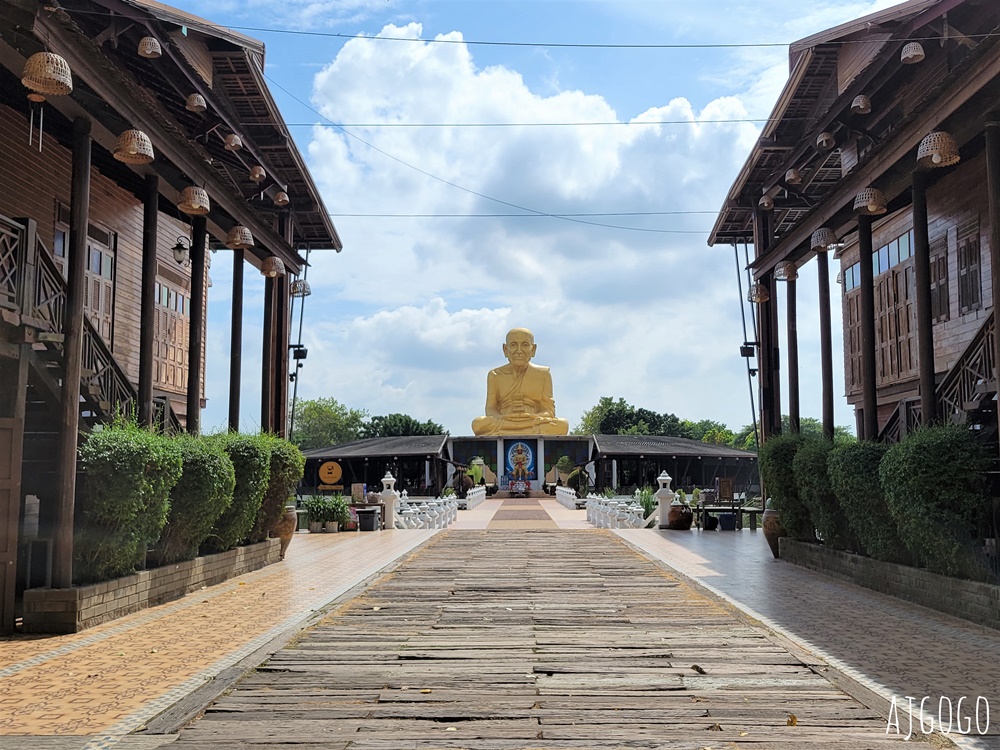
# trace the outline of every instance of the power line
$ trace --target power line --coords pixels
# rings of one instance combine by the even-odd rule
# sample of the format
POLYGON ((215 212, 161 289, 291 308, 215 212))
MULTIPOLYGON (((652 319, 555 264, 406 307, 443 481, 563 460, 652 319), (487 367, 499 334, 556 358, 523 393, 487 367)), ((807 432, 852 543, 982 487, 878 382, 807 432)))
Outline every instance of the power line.
POLYGON ((569 222, 598 227, 629 231, 662 234, 675 234, 676 230, 665 230, 641 227, 632 227, 589 221, 584 219, 550 213, 534 209, 487 195, 441 177, 414 165, 378 147, 343 127, 335 123, 291 92, 264 72, 266 79, 299 104, 328 122, 347 136, 402 165, 441 183, 475 196, 525 213, 543 217, 547 217, 569 222))
POLYGON ((565 127, 588 126, 629 126, 674 125, 733 124, 755 124, 759 123, 805 121, 811 119, 806 117, 796 117, 774 118, 762 117, 758 118, 660 120, 654 121, 602 121, 580 122, 508 122, 464 123, 411 123, 389 122, 359 123, 334 123, 330 120, 326 123, 285 123, 289 127, 314 127, 318 125, 324 127, 387 128, 477 128, 500 127, 565 127))
POLYGON ((596 212, 544 214, 504 213, 455 213, 451 214, 433 213, 330 213, 330 217, 339 218, 349 217, 354 218, 535 218, 600 217, 653 216, 696 215, 717 215, 719 211, 673 211, 669 212, 596 212))

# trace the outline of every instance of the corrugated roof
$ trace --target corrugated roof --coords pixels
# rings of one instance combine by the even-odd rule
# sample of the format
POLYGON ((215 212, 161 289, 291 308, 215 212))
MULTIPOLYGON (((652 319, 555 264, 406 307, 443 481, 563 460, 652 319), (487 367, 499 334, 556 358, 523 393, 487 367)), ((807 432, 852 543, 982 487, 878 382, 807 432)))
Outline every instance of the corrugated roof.
POLYGON ((433 435, 431 436, 415 436, 372 438, 363 439, 328 447, 308 450, 303 452, 307 458, 319 458, 342 459, 374 457, 409 457, 442 456, 443 451, 448 435, 433 435))
POLYGON ((742 458, 757 459, 757 454, 733 448, 684 438, 667 436, 623 435, 594 435, 595 447, 599 453, 607 455, 687 456, 721 458, 742 458))

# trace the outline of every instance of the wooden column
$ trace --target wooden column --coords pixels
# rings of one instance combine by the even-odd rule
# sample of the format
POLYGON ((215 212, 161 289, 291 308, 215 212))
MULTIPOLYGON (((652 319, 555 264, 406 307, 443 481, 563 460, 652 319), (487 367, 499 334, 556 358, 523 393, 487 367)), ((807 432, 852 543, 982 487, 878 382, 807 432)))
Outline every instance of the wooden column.
MULTIPOLYGON (((767 291, 769 299, 758 304, 757 315, 758 354, 759 372, 761 437, 762 441, 773 435, 780 433, 781 426, 780 401, 778 386, 777 329, 776 290, 772 271, 757 280, 767 291)), ((770 245, 770 213, 759 210, 754 211, 754 234, 755 256, 759 258, 765 255, 770 245)))
POLYGON ((914 263, 916 322, 921 412, 921 424, 926 426, 936 421, 937 416, 931 292, 929 235, 927 204, 926 199, 927 173, 918 169, 912 175, 912 215, 914 238, 914 263))
POLYGON ((288 274, 275 278, 275 320, 276 336, 274 382, 274 418, 273 431, 282 438, 287 436, 288 387, 290 329, 289 280, 288 274))
POLYGON ((189 433, 196 434, 200 433, 200 422, 205 322, 205 274, 207 234, 205 216, 195 216, 193 220, 193 231, 191 251, 191 304, 188 358, 187 415, 186 428, 189 433))
MULTIPOLYGON (((772 376, 771 388, 772 392, 772 417, 771 432, 776 435, 782 433, 782 416, 780 390, 780 330, 778 316, 777 283, 772 269, 766 278, 771 301, 769 306, 771 335, 770 340, 771 351, 770 355, 772 376)), ((766 216, 770 234, 770 223, 771 215, 769 211, 766 216)))
MULTIPOLYGON (((15 599, 17 572, 19 521, 22 492, 21 480, 29 361, 31 346, 10 344, 0 356, 0 412, 0 633, 12 633, 15 625, 15 599)), ((34 252, 34 245, 25 245, 22 252, 34 252)))
POLYGON ((834 439, 834 409, 831 310, 828 253, 821 249, 816 255, 818 279, 818 295, 820 334, 822 420, 823 436, 828 439, 834 439))
POLYGON ((140 309, 139 372, 138 387, 138 418, 141 425, 150 426, 153 421, 153 351, 155 336, 155 288, 157 268, 158 209, 159 179, 157 175, 146 175, 144 187, 144 212, 143 219, 140 309))
POLYGON ((67 588, 72 587, 73 541, 80 403, 84 314, 85 273, 87 265, 91 156, 91 122, 78 117, 74 122, 70 208, 70 233, 67 254, 67 290, 63 326, 63 378, 60 407, 62 428, 59 445, 57 522, 54 534, 52 580, 53 588, 67 588))
POLYGON ((796 287, 795 270, 786 282, 786 314, 788 375, 789 431, 797 435, 800 431, 799 367, 798 361, 797 334, 796 287))
MULTIPOLYGON (((995 332, 1000 311, 1000 112, 993 112, 988 116, 985 129, 989 212, 990 224, 990 251, 992 286, 992 300, 995 332)), ((994 335, 994 358, 995 368, 1000 366, 1000 336, 994 335)), ((1000 374, 995 369, 993 375, 998 401, 1000 403, 1000 374)))
POLYGON ((860 303, 862 398, 863 418, 861 439, 876 440, 878 436, 878 425, 876 379, 875 309, 874 298, 874 278, 872 254, 872 228, 873 220, 871 216, 862 215, 858 217, 858 230, 860 261, 860 303))
POLYGON ((274 427, 273 401, 274 397, 274 380, 276 335, 275 324, 275 290, 274 277, 265 277, 262 347, 261 418, 260 428, 262 432, 274 432, 274 427))
POLYGON ((242 331, 244 280, 244 250, 233 250, 232 310, 231 331, 231 353, 228 428, 230 432, 238 432, 240 427, 240 401, 242 346, 242 331))

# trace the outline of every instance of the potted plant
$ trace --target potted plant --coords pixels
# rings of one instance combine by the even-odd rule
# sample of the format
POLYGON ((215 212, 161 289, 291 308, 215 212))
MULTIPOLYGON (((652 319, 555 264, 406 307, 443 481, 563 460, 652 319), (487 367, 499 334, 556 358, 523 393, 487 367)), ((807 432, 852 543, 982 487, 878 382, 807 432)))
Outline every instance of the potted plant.
POLYGON ((324 499, 326 500, 327 510, 326 531, 331 532, 338 532, 339 528, 345 526, 350 518, 350 512, 348 503, 343 496, 338 494, 324 499))
POLYGON ((319 495, 311 495, 303 498, 301 502, 301 507, 307 511, 309 519, 309 529, 310 533, 321 533, 329 515, 329 505, 326 497, 319 495))

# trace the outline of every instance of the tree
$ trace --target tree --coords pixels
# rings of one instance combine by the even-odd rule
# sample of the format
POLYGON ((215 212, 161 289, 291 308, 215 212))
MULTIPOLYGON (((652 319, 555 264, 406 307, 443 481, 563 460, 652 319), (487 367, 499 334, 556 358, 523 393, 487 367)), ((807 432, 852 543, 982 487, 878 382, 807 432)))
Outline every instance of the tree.
POLYGON ((294 430, 292 441, 302 450, 327 447, 352 441, 359 438, 368 415, 367 411, 349 408, 331 397, 308 400, 301 400, 296 403, 294 414, 294 430))
POLYGON ((430 420, 421 422, 406 414, 393 413, 385 416, 373 416, 362 429, 362 435, 367 438, 426 435, 440 435, 445 433, 443 426, 430 420))
POLYGON ((660 414, 645 408, 633 406, 620 397, 615 401, 610 397, 605 396, 600 398, 598 403, 583 414, 580 425, 575 429, 576 434, 602 434, 659 435, 687 437, 681 421, 676 415, 669 413, 660 414))
MULTIPOLYGON (((753 425, 745 425, 735 436, 731 445, 740 449, 757 452, 757 442, 754 432, 753 425)), ((805 436, 822 436, 822 422, 816 418, 808 417, 800 417, 800 435, 805 436)), ((847 426, 834 426, 834 441, 838 444, 845 441, 852 441, 856 439, 847 426)), ((790 422, 788 414, 782 416, 782 433, 786 434, 790 432, 790 422)))

